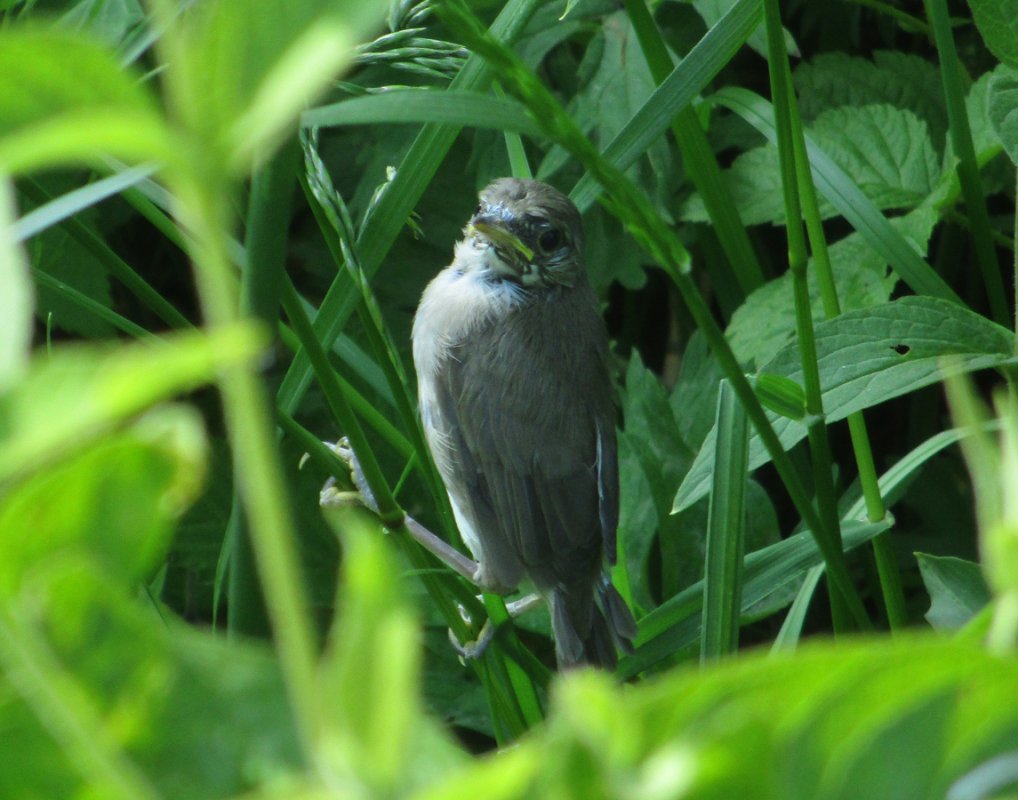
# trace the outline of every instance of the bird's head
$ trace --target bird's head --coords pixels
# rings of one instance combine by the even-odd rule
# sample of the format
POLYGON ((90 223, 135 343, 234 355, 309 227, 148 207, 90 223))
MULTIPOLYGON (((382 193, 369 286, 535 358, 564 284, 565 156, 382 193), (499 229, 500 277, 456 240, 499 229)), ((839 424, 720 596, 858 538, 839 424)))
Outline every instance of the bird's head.
POLYGON ((528 288, 573 286, 583 272, 583 234, 580 214, 570 199, 556 189, 539 181, 510 178, 500 178, 488 185, 479 195, 479 203, 465 231, 468 240, 481 258, 483 266, 501 279, 508 280, 528 288))

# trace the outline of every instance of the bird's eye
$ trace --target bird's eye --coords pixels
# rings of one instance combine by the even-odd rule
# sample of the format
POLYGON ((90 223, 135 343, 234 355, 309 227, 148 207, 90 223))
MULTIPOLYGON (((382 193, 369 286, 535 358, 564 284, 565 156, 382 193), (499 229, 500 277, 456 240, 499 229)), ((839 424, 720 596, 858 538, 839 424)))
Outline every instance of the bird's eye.
POLYGON ((473 214, 475 216, 479 215, 482 211, 484 206, 480 203, 478 203, 475 208, 473 214))
POLYGON ((550 228, 541 233, 538 239, 538 244, 543 252, 548 253, 554 251, 561 245, 563 240, 562 233, 558 228, 550 228))

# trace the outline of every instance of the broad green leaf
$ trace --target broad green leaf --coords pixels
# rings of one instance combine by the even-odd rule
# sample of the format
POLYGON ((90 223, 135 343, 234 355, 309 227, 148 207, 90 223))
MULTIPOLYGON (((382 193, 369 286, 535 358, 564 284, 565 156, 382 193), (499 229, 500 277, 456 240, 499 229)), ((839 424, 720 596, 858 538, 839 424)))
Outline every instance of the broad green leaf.
POLYGON ((130 161, 148 160, 173 161, 177 151, 138 75, 121 67, 111 54, 84 37, 57 30, 7 28, 0 33, 0 168, 16 173, 65 162, 92 162, 105 153, 130 161))
MULTIPOLYGON (((725 334, 740 362, 749 365, 762 365, 772 359, 777 352, 791 340, 795 331, 795 314, 791 274, 786 272, 752 293, 733 315, 725 334)), ((889 272, 886 260, 873 250, 859 232, 854 232, 829 247, 829 258, 842 311, 861 309, 887 302, 898 281, 897 273, 889 272)), ((922 207, 890 221, 891 226, 905 237, 919 253, 925 253, 928 240, 939 217, 933 209, 922 207)), ((808 282, 814 319, 823 319, 825 315, 812 258, 808 267, 808 282)))
MULTIPOLYGON (((842 170, 851 175, 858 186, 878 209, 916 207, 932 192, 940 173, 939 162, 925 124, 910 111, 883 104, 856 107, 845 107, 824 111, 806 128, 810 136, 842 170)), ((725 173, 744 222, 750 224, 784 222, 784 213, 776 148, 768 144, 740 155, 725 173)), ((683 206, 679 216, 688 221, 707 222, 707 215, 700 195, 694 195, 683 206)), ((830 201, 821 198, 820 209, 825 220, 840 213, 830 201)))
POLYGON ((846 106, 860 106, 884 104, 911 111, 927 124, 933 144, 938 152, 942 150, 948 125, 938 69, 926 59, 907 52, 887 50, 874 52, 872 60, 849 55, 840 51, 821 54, 796 68, 794 77, 802 118, 808 123, 826 110, 846 106))
MULTIPOLYGON (((217 0, 192 6, 176 25, 171 24, 164 38, 168 88, 175 113, 236 170, 247 170, 253 158, 262 157, 286 135, 309 102, 322 92, 353 57, 355 44, 384 17, 384 4, 363 0, 338 3, 327 0, 295 0, 282 6, 277 3, 246 0, 217 0)), ((165 18, 171 13, 170 5, 159 3, 165 18)))
POLYGON ((709 348, 702 334, 698 330, 691 337, 682 356, 679 374, 670 398, 670 404, 683 439, 692 448, 698 450, 707 434, 713 427, 717 393, 722 374, 716 358, 709 348))
MULTIPOLYGON (((893 228, 888 220, 866 196, 852 176, 840 166, 808 135, 806 143, 812 174, 818 190, 856 230, 862 234, 872 249, 880 253, 913 291, 963 304, 959 296, 915 250, 913 246, 893 228)), ((757 95, 741 88, 724 88, 714 95, 715 102, 732 110, 762 134, 773 144, 776 140, 773 109, 770 104, 757 95)))
POLYGON ((1018 69, 999 67, 992 75, 989 85, 988 113, 996 134, 1012 162, 1018 165, 1018 69))
POLYGON ((128 585, 145 577, 164 557, 173 518, 181 514, 198 493, 206 461, 201 420, 193 410, 181 407, 162 409, 139 421, 127 432, 104 439, 37 474, 0 495, 0 589, 9 594, 35 566, 67 557, 68 552, 95 558, 111 576, 128 585))
POLYGON ((57 787, 65 797, 144 798, 170 797, 191 800, 232 797, 298 769, 300 765, 295 732, 277 664, 263 648, 189 629, 177 621, 162 622, 125 592, 123 586, 76 560, 60 559, 34 572, 27 604, 6 605, 0 616, 0 697, 0 725, 19 736, 5 739, 5 757, 0 764, 0 785, 10 797, 42 797, 57 787), (96 769, 101 756, 110 770, 96 769), (120 780, 107 782, 111 770, 120 780))
POLYGON ((16 215, 12 184, 0 173, 0 397, 16 382, 27 368, 32 337, 34 300, 29 268, 25 255, 15 238, 13 228, 16 215))
MULTIPOLYGON (((1013 363, 1013 334, 983 317, 947 301, 926 297, 909 296, 883 305, 847 313, 816 325, 817 349, 825 415, 830 424, 853 413, 942 380, 943 376, 1013 363)), ((714 433, 710 433, 678 491, 673 508, 679 511, 703 496, 709 489, 714 433)), ((798 349, 793 342, 762 369, 798 381, 802 380, 798 349)), ((772 423, 786 449, 806 436, 806 426, 771 414, 772 423)), ((750 469, 754 469, 769 460, 757 435, 750 441, 750 469)))
MULTIPOLYGON (((643 365, 638 353, 634 353, 627 368, 625 393, 623 397, 623 416, 626 424, 620 436, 620 451, 624 456, 623 467, 642 473, 642 479, 632 474, 622 479, 628 491, 628 501, 636 503, 636 509, 620 521, 623 560, 637 586, 645 585, 646 581, 636 579, 644 574, 656 532, 661 547, 665 549, 663 569, 666 595, 687 586, 702 575, 704 530, 702 508, 678 517, 670 515, 670 493, 688 468, 693 452, 683 441, 670 407, 667 394, 659 379, 643 365), (653 515, 647 520, 638 512, 648 499, 652 503, 653 515), (649 498, 639 496, 636 489, 649 490, 649 498)), ((639 602, 648 603, 650 598, 641 594, 639 602)))
POLYGON ((1000 61, 1013 68, 1018 68, 1018 17, 1010 0, 968 0, 972 11, 974 21, 987 46, 1000 61))
POLYGON ((1018 682, 1018 666, 1013 660, 995 658, 976 645, 947 641, 938 636, 905 636, 812 643, 792 654, 743 656, 708 670, 686 668, 634 687, 617 687, 601 676, 581 673, 566 676, 556 688, 547 733, 528 744, 542 764, 527 797, 616 796, 609 787, 627 787, 623 796, 760 799, 778 797, 838 800, 954 797, 947 790, 963 776, 994 757, 1004 757, 1018 747, 1018 726, 1011 701, 1018 682))
POLYGON ((37 359, 23 381, 0 402, 0 483, 71 451, 157 402, 215 379, 218 370, 254 357, 261 347, 261 337, 251 327, 239 326, 207 334, 189 333, 145 343, 116 347, 71 345, 57 349, 46 359, 37 359))
POLYGON ((991 597, 979 564, 958 558, 916 553, 923 580, 932 603, 925 617, 934 629, 952 631, 961 629, 990 601, 991 597))

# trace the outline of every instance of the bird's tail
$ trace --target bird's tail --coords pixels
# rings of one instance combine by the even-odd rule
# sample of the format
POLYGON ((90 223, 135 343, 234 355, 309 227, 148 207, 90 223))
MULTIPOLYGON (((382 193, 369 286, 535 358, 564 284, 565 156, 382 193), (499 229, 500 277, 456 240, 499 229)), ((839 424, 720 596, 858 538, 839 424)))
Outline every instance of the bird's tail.
POLYGON ((552 590, 550 601, 552 628, 556 646, 556 657, 561 669, 587 664, 613 671, 617 664, 617 650, 632 653, 632 642, 636 635, 636 623, 627 605, 605 574, 591 592, 589 585, 579 592, 562 586, 552 590))

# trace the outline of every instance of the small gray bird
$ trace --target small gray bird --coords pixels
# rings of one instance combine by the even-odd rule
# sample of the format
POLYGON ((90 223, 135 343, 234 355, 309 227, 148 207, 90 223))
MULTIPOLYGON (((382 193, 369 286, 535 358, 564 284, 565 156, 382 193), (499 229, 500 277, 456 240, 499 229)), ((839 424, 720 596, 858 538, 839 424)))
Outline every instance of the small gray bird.
POLYGON ((574 204, 558 190, 539 181, 501 178, 487 186, 455 252, 453 262, 428 285, 420 301, 413 327, 413 356, 418 377, 420 414, 432 454, 444 481, 461 534, 478 564, 472 580, 488 591, 508 594, 527 576, 549 603, 559 667, 588 663, 614 668, 617 647, 627 650, 637 631, 629 610, 608 579, 604 564, 615 564, 619 490, 614 407, 609 373, 607 333, 584 269, 582 221, 574 204))

